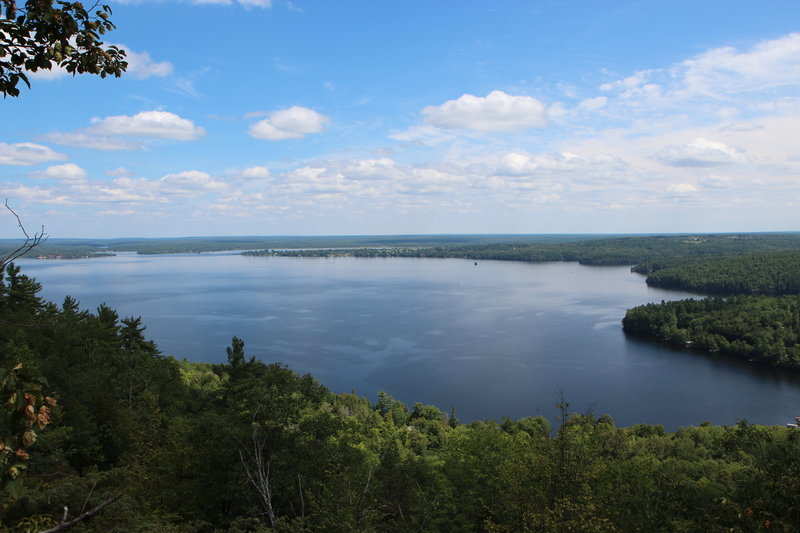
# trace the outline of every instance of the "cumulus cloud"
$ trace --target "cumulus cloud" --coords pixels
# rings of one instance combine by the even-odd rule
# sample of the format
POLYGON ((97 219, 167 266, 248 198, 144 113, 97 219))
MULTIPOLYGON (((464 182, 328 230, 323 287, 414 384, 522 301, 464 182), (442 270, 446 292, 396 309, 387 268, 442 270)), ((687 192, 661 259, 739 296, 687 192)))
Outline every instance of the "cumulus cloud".
POLYGON ((689 90, 704 93, 726 92, 731 93, 759 90, 789 85, 796 86, 800 83, 800 33, 792 33, 777 39, 764 41, 756 44, 749 51, 741 52, 732 47, 724 47, 709 50, 680 64, 678 68, 689 90))
POLYGON ((106 151, 145 149, 145 145, 138 139, 149 138, 158 138, 185 141, 194 140, 205 135, 205 130, 192 122, 173 113, 162 111, 145 111, 131 116, 121 115, 92 119, 92 126, 72 132, 50 132, 38 138, 62 145, 106 151))
POLYGON ((454 100, 450 100, 439 106, 427 106, 422 111, 426 122, 438 128, 451 129, 466 129, 484 131, 519 131, 527 129, 544 127, 548 123, 546 107, 539 99, 526 96, 513 96, 496 89, 484 97, 465 94, 454 100))
POLYGON ((224 190, 226 186, 223 182, 217 181, 209 174, 205 172, 194 170, 168 174, 161 178, 160 182, 165 185, 168 192, 181 193, 187 193, 224 190))
POLYGON ((255 166, 253 167, 246 168, 239 174, 241 178, 251 179, 264 179, 270 177, 270 172, 268 168, 263 166, 255 166))
POLYGON ((605 96, 599 96, 592 98, 587 98, 581 101, 578 107, 583 110, 590 111, 600 109, 606 106, 608 102, 608 98, 605 96))
POLYGON ((342 172, 322 166, 308 166, 295 169, 286 174, 283 185, 279 189, 283 192, 294 194, 309 194, 318 198, 325 196, 329 197, 344 194, 354 195, 363 190, 359 183, 350 179, 342 172))
POLYGON ((341 171, 345 173, 349 178, 359 180, 380 180, 400 177, 402 173, 401 169, 397 166, 396 162, 389 158, 379 158, 377 159, 366 159, 346 161, 341 167, 341 171))
POLYGON ((654 159, 666 165, 677 167, 710 167, 745 162, 746 158, 740 149, 718 142, 710 141, 699 136, 693 141, 684 145, 673 145, 663 148, 654 155, 654 159))
POLYGON ((87 174, 85 170, 79 166, 73 163, 66 163, 66 164, 50 166, 43 171, 34 172, 30 174, 31 177, 40 178, 55 179, 67 182, 81 182, 85 181, 87 174))
POLYGON ((330 119, 324 115, 306 107, 294 106, 287 109, 271 112, 266 119, 257 122, 251 126, 248 133, 252 136, 259 139, 270 140, 299 139, 309 134, 321 132, 330 119))
POLYGON ((445 169, 441 169, 429 167, 418 167, 410 170, 410 176, 399 183, 398 191, 403 194, 414 195, 452 194, 457 190, 462 189, 469 186, 470 181, 469 177, 460 172, 452 172, 445 169))
POLYGON ((696 192, 698 190, 697 187, 691 184, 683 183, 679 183, 677 184, 670 184, 667 188, 667 192, 679 194, 684 194, 696 192))
POLYGON ((603 84, 600 86, 600 90, 607 91, 618 90, 622 92, 623 96, 631 96, 643 87, 649 85, 649 82, 655 73, 662 72, 656 69, 637 71, 636 73, 620 80, 603 84))
POLYGON ((59 195, 50 190, 37 187, 28 187, 24 185, 10 183, 0 184, 0 192, 7 197, 12 197, 21 200, 31 200, 39 203, 52 204, 63 204, 67 202, 68 197, 64 195, 59 195))
POLYGON ((22 143, 8 144, 0 142, 0 164, 10 165, 29 166, 38 164, 49 161, 62 160, 68 159, 66 155, 54 151, 48 147, 32 143, 22 143))
POLYGON ((626 162, 618 157, 607 154, 596 154, 586 157, 567 152, 540 154, 534 155, 518 152, 512 152, 504 155, 496 165, 493 174, 511 176, 524 176, 539 172, 556 171, 561 171, 611 169, 624 170, 629 166, 626 162))
POLYGON ((96 124, 90 128, 92 133, 123 136, 160 138, 187 141, 194 140, 205 135, 205 130, 201 127, 196 126, 192 121, 166 111, 145 111, 132 116, 118 115, 96 120, 96 124))
POLYGON ((126 51, 126 60, 128 64, 125 75, 141 80, 151 77, 165 77, 173 72, 173 65, 168 61, 162 61, 158 62, 153 60, 148 52, 135 52, 124 45, 117 45, 126 51))
POLYGON ((109 136, 94 135, 85 131, 78 131, 74 132, 53 132, 40 136, 41 139, 55 144, 106 151, 127 150, 133 150, 145 148, 143 144, 132 140, 109 136))

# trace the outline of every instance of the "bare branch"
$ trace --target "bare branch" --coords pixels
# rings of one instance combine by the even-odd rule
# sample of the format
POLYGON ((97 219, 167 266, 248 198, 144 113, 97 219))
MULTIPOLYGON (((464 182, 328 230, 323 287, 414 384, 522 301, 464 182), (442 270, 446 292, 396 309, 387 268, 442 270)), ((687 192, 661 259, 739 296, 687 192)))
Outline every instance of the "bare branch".
POLYGON ((92 517, 98 513, 104 508, 120 499, 123 495, 119 494, 103 502, 94 508, 80 515, 74 519, 66 522, 67 513, 68 509, 65 507, 64 517, 59 525, 51 529, 41 532, 42 533, 55 533, 61 531, 63 531, 76 525, 82 521, 92 517))
POLYGON ((44 230, 42 225, 41 232, 36 233, 32 236, 28 233, 21 221, 19 216, 9 205, 7 197, 5 201, 5 208, 11 212, 16 219, 18 225, 25 237, 24 242, 15 250, 6 256, 0 259, 0 271, 9 263, 24 255, 47 240, 48 236, 44 230))
POLYGON ((270 482, 270 471, 271 463, 269 459, 265 458, 266 437, 260 434, 259 427, 255 421, 258 410, 253 415, 253 426, 251 438, 253 447, 238 451, 248 480, 255 488, 258 493, 269 520, 271 529, 277 530, 277 519, 273 505, 273 497, 270 482))
POLYGON ((375 465, 373 463, 370 467, 364 488, 362 493, 357 504, 356 513, 356 529, 360 526, 361 521, 363 512, 363 505, 368 493, 371 479, 375 465))

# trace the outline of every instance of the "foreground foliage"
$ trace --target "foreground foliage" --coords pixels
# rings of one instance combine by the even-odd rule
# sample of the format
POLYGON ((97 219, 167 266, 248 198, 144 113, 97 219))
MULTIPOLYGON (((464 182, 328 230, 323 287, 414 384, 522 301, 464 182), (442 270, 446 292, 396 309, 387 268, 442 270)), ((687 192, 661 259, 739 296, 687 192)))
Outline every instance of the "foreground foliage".
POLYGON ((124 51, 115 46, 105 46, 101 39, 103 35, 115 27, 110 20, 111 10, 108 6, 95 4, 87 9, 79 2, 44 0, 28 0, 19 4, 13 0, 0 0, 0 95, 16 97, 20 95, 19 82, 31 87, 26 73, 63 67, 70 74, 90 73, 103 77, 110 76, 120 77, 127 67, 124 51))
MULTIPOLYGON (((11 265, 0 283, 0 368, 31 373, 25 382, 34 382, 34 407, 46 393, 59 399, 48 412, 50 425, 25 449, 27 473, 17 476, 17 489, 1 488, 0 531, 41 531, 58 523, 66 504, 72 517, 122 492, 123 497, 78 527, 87 532, 158 531, 170 532, 361 531, 759 531, 797 531, 800 525, 800 431, 740 423, 734 427, 700 426, 667 433, 662 426, 615 427, 611 417, 571 414, 567 403, 559 405, 555 431, 544 417, 462 424, 433 406, 417 404, 410 408, 381 392, 376 403, 350 394, 334 395, 309 376, 300 376, 280 364, 266 364, 246 354, 243 341, 234 337, 225 364, 192 363, 161 356, 138 318, 121 318, 108 306, 85 312, 69 297, 59 307, 38 298, 39 285, 11 265), (30 376, 45 376, 47 384, 30 376)), ((16 412, 4 397, 0 409, 9 417, 16 412)), ((3 440, 13 426, 2 422, 3 440)))

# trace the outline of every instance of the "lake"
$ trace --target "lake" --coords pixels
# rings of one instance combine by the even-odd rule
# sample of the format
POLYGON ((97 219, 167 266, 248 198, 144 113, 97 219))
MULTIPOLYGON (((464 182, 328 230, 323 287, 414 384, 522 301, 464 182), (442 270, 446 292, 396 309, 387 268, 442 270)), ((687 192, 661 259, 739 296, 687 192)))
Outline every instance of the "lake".
POLYGON ((443 259, 398 259, 250 257, 231 254, 141 256, 123 253, 115 257, 63 261, 21 260, 22 271, 43 283, 42 296, 59 304, 68 293, 89 310, 104 302, 124 316, 143 316, 147 336, 156 341, 164 354, 206 362, 223 362, 233 334, 245 340, 245 352, 267 362, 281 361, 300 373, 309 372, 335 392, 356 392, 374 400, 379 389, 406 403, 431 403, 448 412, 453 405, 461 421, 542 414, 552 419, 562 391, 573 411, 611 414, 618 424, 661 423, 669 429, 706 422, 733 425, 739 418, 762 424, 784 424, 800 414, 800 374, 772 369, 728 357, 677 350, 624 336, 620 322, 627 308, 649 302, 690 297, 685 293, 650 288, 627 267, 593 267, 570 263, 532 263, 443 259))

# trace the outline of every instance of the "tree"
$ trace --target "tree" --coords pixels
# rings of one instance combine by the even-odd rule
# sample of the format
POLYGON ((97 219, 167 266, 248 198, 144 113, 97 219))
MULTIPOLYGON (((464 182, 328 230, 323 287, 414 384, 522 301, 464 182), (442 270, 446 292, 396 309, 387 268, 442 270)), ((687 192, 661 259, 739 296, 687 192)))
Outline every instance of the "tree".
POLYGON ((105 77, 111 75, 119 78, 126 69, 125 52, 115 46, 105 46, 100 37, 116 26, 108 19, 112 12, 109 6, 96 3, 87 10, 81 2, 68 2, 57 0, 26 0, 24 7, 18 7, 15 0, 0 0, 0 92, 5 96, 20 96, 18 85, 20 81, 31 87, 26 72, 35 72, 41 69, 63 68, 71 74, 88 73, 105 77))

